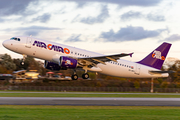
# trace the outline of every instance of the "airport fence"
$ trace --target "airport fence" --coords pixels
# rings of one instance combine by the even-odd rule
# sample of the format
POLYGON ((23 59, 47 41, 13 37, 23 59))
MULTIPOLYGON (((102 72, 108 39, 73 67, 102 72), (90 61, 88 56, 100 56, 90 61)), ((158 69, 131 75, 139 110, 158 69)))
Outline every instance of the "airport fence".
MULTIPOLYGON (((54 86, 10 86, 6 87, 0 88, 0 90, 6 90, 23 91, 57 91, 68 92, 72 91, 79 92, 150 92, 150 88, 131 88, 115 87, 70 87, 72 86, 68 87, 54 86)), ((158 92, 171 93, 180 93, 180 88, 154 88, 154 92, 158 92)))

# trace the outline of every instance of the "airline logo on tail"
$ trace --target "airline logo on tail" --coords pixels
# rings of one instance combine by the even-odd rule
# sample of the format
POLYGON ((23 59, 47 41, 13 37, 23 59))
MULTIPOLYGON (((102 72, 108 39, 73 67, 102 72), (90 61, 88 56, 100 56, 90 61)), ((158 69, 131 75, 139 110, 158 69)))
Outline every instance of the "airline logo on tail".
POLYGON ((165 60, 165 57, 163 56, 161 56, 161 52, 159 51, 157 51, 155 50, 152 55, 153 58, 156 58, 161 60, 165 60))

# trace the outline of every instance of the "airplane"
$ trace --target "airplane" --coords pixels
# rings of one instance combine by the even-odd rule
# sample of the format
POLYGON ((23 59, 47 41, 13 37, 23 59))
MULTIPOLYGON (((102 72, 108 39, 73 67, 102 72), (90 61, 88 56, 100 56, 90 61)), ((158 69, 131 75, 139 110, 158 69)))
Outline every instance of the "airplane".
POLYGON ((24 56, 26 55, 45 60, 44 65, 46 69, 59 71, 60 70, 64 70, 71 69, 75 71, 73 73, 71 77, 73 81, 78 79, 78 75, 76 74, 76 70, 78 69, 82 69, 85 71, 83 75, 82 76, 83 79, 88 79, 89 77, 88 71, 93 71, 112 76, 130 78, 151 78, 168 77, 170 72, 168 71, 161 71, 161 68, 165 60, 171 46, 171 44, 165 42, 163 43, 149 54, 145 58, 138 62, 133 62, 121 59, 123 57, 128 56, 132 57, 132 53, 123 53, 112 55, 105 55, 73 47, 41 39, 30 36, 31 37, 25 36, 17 36, 4 41, 2 43, 4 47, 12 51, 23 55, 24 56))

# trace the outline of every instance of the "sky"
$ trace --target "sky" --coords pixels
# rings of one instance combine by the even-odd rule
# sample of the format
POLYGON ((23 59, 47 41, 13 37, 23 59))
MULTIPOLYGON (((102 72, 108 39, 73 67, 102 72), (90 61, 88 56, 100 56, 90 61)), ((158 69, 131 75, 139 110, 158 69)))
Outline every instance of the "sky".
POLYGON ((108 55, 114 54, 135 52, 132 58, 126 57, 125 59, 133 61, 139 61, 164 42, 168 42, 173 44, 167 57, 172 58, 180 59, 180 23, 180 13, 179 15, 180 7, 180 0, 107 0, 38 0, 0 0, 0 48, 1 54, 7 53, 13 57, 11 58, 22 58, 22 55, 11 52, 2 46, 3 41, 14 36, 34 36, 34 37, 52 41, 59 43, 108 55))

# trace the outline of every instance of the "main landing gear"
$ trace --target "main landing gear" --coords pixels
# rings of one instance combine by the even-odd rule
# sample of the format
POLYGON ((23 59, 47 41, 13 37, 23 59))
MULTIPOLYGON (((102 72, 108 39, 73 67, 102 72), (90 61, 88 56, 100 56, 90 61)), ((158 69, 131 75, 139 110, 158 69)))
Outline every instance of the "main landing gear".
POLYGON ((74 74, 71 76, 72 80, 77 80, 78 79, 78 75, 76 74, 76 70, 74 68, 74 74))
POLYGON ((85 72, 82 76, 83 79, 88 79, 89 78, 89 74, 87 72, 87 67, 88 66, 84 67, 85 72))
POLYGON ((89 78, 89 74, 88 73, 84 73, 82 76, 83 79, 88 79, 89 78))
MULTIPOLYGON (((74 74, 71 76, 72 80, 77 80, 78 79, 78 75, 76 74, 76 70, 74 70, 74 74)), ((87 72, 83 74, 82 77, 84 79, 88 79, 89 78, 89 74, 87 72)))
POLYGON ((74 74, 71 76, 72 80, 77 80, 78 79, 78 75, 76 74, 74 74))

